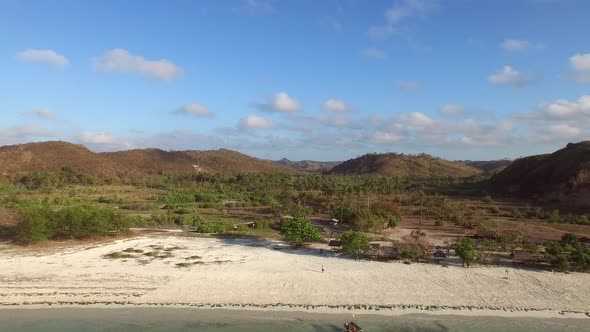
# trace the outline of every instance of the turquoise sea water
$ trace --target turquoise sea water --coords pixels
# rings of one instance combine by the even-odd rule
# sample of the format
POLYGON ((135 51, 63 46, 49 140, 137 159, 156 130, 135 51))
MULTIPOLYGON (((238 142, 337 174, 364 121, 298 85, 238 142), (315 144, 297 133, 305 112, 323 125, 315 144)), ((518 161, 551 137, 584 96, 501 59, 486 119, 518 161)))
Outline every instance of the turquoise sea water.
POLYGON ((552 331, 590 331, 590 319, 551 319, 484 317, 467 316, 409 315, 390 317, 368 315, 324 314, 224 310, 157 308, 82 309, 8 309, 0 310, 0 332, 31 332, 35 331, 54 332, 70 332, 77 331, 90 332, 147 331, 151 332, 170 331, 186 331, 219 332, 235 331, 250 332, 282 331, 289 332, 320 331, 331 332, 342 331, 342 323, 353 320, 368 332, 389 331, 422 331, 426 332, 445 331, 531 331, 539 332, 552 331))

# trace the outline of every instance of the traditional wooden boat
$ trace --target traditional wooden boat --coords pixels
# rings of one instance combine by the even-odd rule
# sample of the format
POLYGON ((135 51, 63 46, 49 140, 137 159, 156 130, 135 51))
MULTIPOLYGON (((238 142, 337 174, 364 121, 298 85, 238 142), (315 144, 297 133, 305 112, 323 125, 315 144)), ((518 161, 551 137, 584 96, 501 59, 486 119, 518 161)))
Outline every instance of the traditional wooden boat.
POLYGON ((364 330, 354 322, 344 323, 345 332, 364 332, 364 330))

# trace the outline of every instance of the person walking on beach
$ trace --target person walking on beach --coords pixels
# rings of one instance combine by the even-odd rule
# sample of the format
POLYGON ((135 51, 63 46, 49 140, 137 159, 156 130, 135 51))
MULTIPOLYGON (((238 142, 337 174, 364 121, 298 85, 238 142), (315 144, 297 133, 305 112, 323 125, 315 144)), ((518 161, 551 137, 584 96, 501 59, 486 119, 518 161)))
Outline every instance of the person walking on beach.
POLYGON ((325 269, 324 270, 324 266, 323 264, 321 269, 322 273, 324 273, 325 269))

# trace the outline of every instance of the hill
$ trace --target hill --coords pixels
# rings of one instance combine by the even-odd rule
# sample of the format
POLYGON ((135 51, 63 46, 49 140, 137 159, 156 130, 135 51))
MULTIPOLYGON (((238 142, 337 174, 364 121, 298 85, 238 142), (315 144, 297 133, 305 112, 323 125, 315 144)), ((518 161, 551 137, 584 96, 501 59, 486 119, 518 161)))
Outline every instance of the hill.
POLYGON ((82 173, 112 177, 117 174, 119 167, 113 162, 101 155, 93 152, 83 146, 60 141, 51 141, 53 142, 31 143, 18 145, 4 146, 0 147, 0 177, 16 178, 34 171, 59 171, 64 167, 69 166, 82 173))
POLYGON ((502 170, 510 164, 513 160, 505 159, 500 160, 482 161, 475 161, 467 160, 457 161, 463 164, 476 168, 488 173, 496 173, 502 170))
POLYGON ((275 162, 275 163, 293 168, 298 171, 307 172, 314 172, 321 173, 326 172, 342 162, 323 162, 307 160, 297 161, 292 161, 288 159, 284 158, 275 162))
POLYGON ((526 157, 516 160, 503 170, 492 177, 490 182, 496 192, 512 194, 523 196, 530 196, 561 201, 567 201, 573 205, 590 206, 590 140, 577 143, 570 143, 564 148, 553 153, 526 157))
POLYGON ((87 174, 104 176, 110 178, 122 178, 128 176, 142 176, 164 172, 169 173, 190 173, 200 171, 213 173, 222 172, 277 173, 294 173, 293 169, 237 152, 224 149, 208 151, 165 151, 157 149, 145 149, 116 152, 98 153, 93 152, 83 146, 59 141, 53 142, 32 143, 0 147, 0 177, 15 178, 34 171, 58 171, 65 167, 70 167, 78 172, 87 174))
POLYGON ((403 177, 430 177, 434 176, 443 177, 467 177, 482 173, 477 169, 457 162, 449 161, 438 158, 425 154, 415 155, 411 155, 392 153, 386 153, 384 154, 367 154, 357 158, 346 161, 336 166, 329 171, 328 174, 359 175, 365 174, 370 175, 394 176, 403 177))

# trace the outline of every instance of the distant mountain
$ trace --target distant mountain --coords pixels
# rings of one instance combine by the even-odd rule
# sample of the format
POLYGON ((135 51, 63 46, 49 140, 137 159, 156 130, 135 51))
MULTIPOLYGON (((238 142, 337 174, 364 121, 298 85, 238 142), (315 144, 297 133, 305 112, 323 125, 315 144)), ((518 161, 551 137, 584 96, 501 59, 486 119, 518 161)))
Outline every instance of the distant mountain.
POLYGON ((323 162, 306 160, 298 161, 292 161, 288 159, 284 158, 280 160, 274 162, 276 163, 285 166, 291 167, 299 171, 308 172, 315 172, 322 173, 328 171, 342 162, 323 162))
POLYGON ((329 171, 328 174, 359 175, 363 174, 372 175, 394 176, 403 177, 429 177, 433 176, 448 177, 467 177, 482 173, 481 170, 463 164, 458 162, 448 161, 425 154, 416 155, 412 155, 393 153, 386 153, 384 154, 367 154, 357 158, 346 161, 336 166, 329 171))
POLYGON ((464 164, 481 170, 488 173, 496 173, 502 170, 510 164, 513 160, 505 159, 500 160, 482 161, 475 161, 467 160, 457 161, 464 164))
POLYGON ((237 152, 224 149, 208 151, 165 151, 157 149, 147 149, 102 153, 94 153, 84 146, 58 141, 52 142, 32 143, 0 147, 0 178, 15 178, 34 171, 57 171, 67 166, 78 172, 114 178, 123 178, 129 176, 142 176, 164 172, 169 173, 192 173, 201 171, 210 173, 227 172, 274 173, 294 173, 294 169, 256 158, 237 152))
POLYGON ((516 160, 503 170, 492 177, 490 182, 496 192, 531 197, 535 196, 540 198, 566 201, 572 205, 590 207, 590 140, 577 143, 570 143, 564 148, 553 153, 526 157, 516 160))

